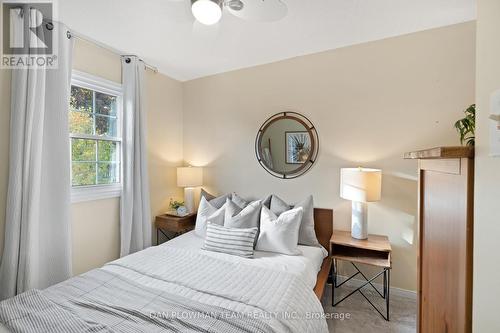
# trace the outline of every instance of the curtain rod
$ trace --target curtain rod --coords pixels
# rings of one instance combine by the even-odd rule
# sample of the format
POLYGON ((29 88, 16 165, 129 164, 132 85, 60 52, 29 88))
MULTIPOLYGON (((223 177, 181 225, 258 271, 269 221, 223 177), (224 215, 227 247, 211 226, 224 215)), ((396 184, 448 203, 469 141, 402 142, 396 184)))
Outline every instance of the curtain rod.
MULTIPOLYGON (((110 46, 93 39, 82 34, 71 29, 69 29, 72 36, 76 38, 96 45, 111 52, 121 56, 131 56, 131 55, 114 48, 110 46)), ((145 67, 151 70, 155 73, 158 73, 158 69, 154 66, 147 63, 144 60, 140 59, 139 60, 143 61, 145 67)))
MULTIPOLYGON (((67 38, 73 37, 92 43, 102 48, 107 50, 120 56, 136 56, 134 55, 128 54, 98 41, 71 29, 67 25, 60 21, 54 20, 47 20, 45 17, 41 20, 44 22, 53 24, 54 23, 62 24, 66 29, 68 29, 70 34, 67 38)), ((143 62, 146 68, 150 69, 155 73, 159 73, 158 68, 145 62, 143 59, 139 58, 139 60, 143 62)), ((24 6, 17 7, 22 11, 18 14, 23 16, 24 6)))
MULTIPOLYGON (((132 55, 121 51, 117 49, 96 40, 78 32, 70 28, 62 22, 54 20, 46 20, 44 17, 43 21, 49 23, 57 23, 61 24, 69 31, 70 35, 68 38, 73 37, 96 45, 102 48, 120 56, 134 56, 132 55)), ((143 59, 139 58, 144 64, 146 68, 151 70, 155 73, 159 73, 158 68, 145 62, 143 59)), ((21 11, 24 8, 20 7, 21 11)))

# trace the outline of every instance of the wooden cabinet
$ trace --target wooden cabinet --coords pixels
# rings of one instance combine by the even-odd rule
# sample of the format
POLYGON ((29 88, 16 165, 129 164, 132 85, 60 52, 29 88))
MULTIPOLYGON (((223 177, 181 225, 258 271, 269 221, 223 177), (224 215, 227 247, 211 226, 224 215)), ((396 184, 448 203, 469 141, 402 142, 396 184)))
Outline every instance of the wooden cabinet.
POLYGON ((405 158, 419 159, 419 226, 418 297, 419 303, 418 312, 418 331, 422 333, 470 333, 472 329, 472 282, 473 234, 473 205, 474 153, 473 148, 463 147, 441 147, 428 150, 406 153, 405 158))
POLYGON ((160 233, 168 240, 170 240, 175 237, 181 234, 194 229, 197 215, 196 213, 192 213, 185 216, 177 216, 165 214, 157 216, 155 220, 155 225, 157 233, 157 245, 159 245, 160 233))

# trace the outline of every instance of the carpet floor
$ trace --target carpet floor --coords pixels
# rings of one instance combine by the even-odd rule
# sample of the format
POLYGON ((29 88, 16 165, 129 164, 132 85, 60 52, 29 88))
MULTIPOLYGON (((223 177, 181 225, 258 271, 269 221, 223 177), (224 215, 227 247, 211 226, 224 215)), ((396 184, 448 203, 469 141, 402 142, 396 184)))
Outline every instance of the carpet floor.
MULTIPOLYGON (((354 294, 340 304, 333 308, 331 304, 331 285, 327 285, 322 301, 323 306, 326 314, 331 316, 327 320, 330 332, 341 333, 401 333, 416 333, 416 325, 417 303, 415 298, 391 294, 390 297, 390 321, 384 320, 358 292, 354 294)), ((365 287, 363 291, 385 314, 385 301, 376 294, 365 287)), ((336 288, 336 301, 351 291, 351 287, 343 285, 340 290, 336 288)))

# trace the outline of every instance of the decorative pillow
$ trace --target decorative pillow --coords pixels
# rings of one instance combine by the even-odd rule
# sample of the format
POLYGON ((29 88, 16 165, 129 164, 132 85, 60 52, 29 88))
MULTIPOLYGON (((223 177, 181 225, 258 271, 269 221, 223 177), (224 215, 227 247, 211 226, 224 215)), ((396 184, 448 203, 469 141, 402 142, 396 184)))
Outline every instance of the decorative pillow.
POLYGON ((226 207, 225 204, 224 205, 207 218, 207 224, 209 223, 216 224, 222 226, 224 226, 225 210, 226 207))
POLYGON ((231 200, 227 199, 225 206, 225 211, 224 226, 232 228, 244 228, 259 227, 260 211, 262 206, 260 201, 255 201, 249 204, 243 209, 231 200))
POLYGON ((283 213, 278 217, 270 210, 267 207, 263 206, 261 211, 260 226, 260 231, 256 247, 256 250, 280 253, 288 255, 297 255, 302 254, 298 248, 298 239, 300 224, 303 213, 303 208, 300 207, 289 210, 283 213))
POLYGON ((312 195, 308 197, 294 206, 291 206, 275 195, 272 195, 270 203, 270 210, 278 216, 284 212, 294 208, 302 207, 304 209, 299 231, 298 244, 310 246, 320 246, 320 245, 317 239, 314 227, 314 208, 313 199, 312 195))
POLYGON ((269 195, 264 199, 262 201, 263 206, 267 206, 265 207, 270 208, 271 202, 273 195, 271 195, 273 194, 269 195))
POLYGON ((205 242, 203 249, 205 250, 224 253, 249 258, 253 257, 254 250, 253 249, 254 240, 258 230, 256 227, 243 229, 239 228, 230 228, 209 223, 207 225, 207 232, 205 242))
POLYGON ((206 233, 207 223, 209 221, 216 224, 223 225, 224 223, 224 217, 225 205, 219 208, 215 207, 206 200, 205 197, 201 197, 200 203, 197 214, 195 226, 195 234, 201 237, 205 237, 206 233))
POLYGON ((239 207, 243 209, 244 208, 250 203, 248 202, 242 198, 236 193, 233 192, 231 198, 232 201, 239 207))
POLYGON ((217 197, 207 192, 202 188, 201 191, 201 198, 205 198, 213 207, 217 208, 221 208, 225 203, 227 198, 231 199, 231 193, 227 194, 217 197))

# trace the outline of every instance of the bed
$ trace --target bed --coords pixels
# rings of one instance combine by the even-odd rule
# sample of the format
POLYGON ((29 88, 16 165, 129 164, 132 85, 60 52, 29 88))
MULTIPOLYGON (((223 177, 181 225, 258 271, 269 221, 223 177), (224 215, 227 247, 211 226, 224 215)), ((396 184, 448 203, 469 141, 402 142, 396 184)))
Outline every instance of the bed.
POLYGON ((301 246, 302 256, 292 256, 256 251, 254 259, 247 259, 229 255, 201 250, 204 240, 191 231, 159 246, 149 248, 107 264, 103 267, 75 277, 41 291, 32 290, 0 303, 0 321, 13 331, 26 332, 225 332, 328 332, 320 300, 330 269, 330 259, 327 251, 333 226, 333 212, 326 209, 315 209, 315 228, 318 240, 324 248, 301 246))

